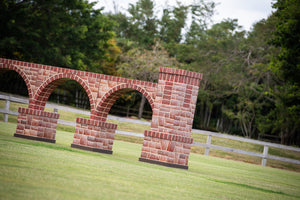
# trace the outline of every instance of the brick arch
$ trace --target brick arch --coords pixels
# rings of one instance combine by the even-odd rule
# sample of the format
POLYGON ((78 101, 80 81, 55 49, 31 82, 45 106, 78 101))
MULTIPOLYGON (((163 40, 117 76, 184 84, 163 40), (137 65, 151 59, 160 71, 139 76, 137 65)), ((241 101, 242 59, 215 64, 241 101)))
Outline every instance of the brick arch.
POLYGON ((122 84, 117 86, 116 86, 109 90, 100 100, 97 106, 95 112, 97 113, 91 113, 91 119, 101 120, 102 121, 106 121, 107 116, 112 106, 117 99, 123 94, 127 92, 132 90, 136 90, 144 95, 145 97, 148 101, 153 111, 154 107, 154 101, 149 93, 143 88, 139 86, 130 84, 122 84))
POLYGON ((53 76, 52 76, 42 83, 37 90, 37 91, 34 96, 33 103, 29 104, 29 108, 32 108, 40 110, 44 110, 45 104, 53 90, 58 86, 69 80, 73 80, 77 82, 83 87, 87 94, 88 95, 91 108, 91 110, 94 109, 95 105, 94 100, 92 96, 92 93, 87 83, 78 76, 73 74, 60 73, 53 76))
POLYGON ((3 69, 7 69, 12 70, 16 72, 21 76, 25 83, 27 88, 28 92, 29 99, 31 99, 33 96, 31 87, 29 79, 25 73, 20 69, 14 65, 10 64, 8 64, 8 66, 3 69))

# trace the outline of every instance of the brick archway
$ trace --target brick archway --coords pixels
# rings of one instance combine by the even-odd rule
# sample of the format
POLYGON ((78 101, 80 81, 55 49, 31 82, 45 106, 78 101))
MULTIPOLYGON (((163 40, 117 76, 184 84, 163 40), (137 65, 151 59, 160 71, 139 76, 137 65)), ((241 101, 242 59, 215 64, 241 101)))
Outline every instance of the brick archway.
POLYGON ((154 108, 154 101, 150 94, 144 89, 141 87, 136 85, 128 84, 122 84, 117 86, 116 86, 109 90, 100 100, 96 108, 94 113, 91 113, 91 119, 99 120, 105 122, 108 114, 115 101, 123 94, 129 91, 135 90, 141 93, 148 101, 152 109, 154 108))
POLYGON ((60 85, 69 80, 73 80, 80 84, 84 89, 88 95, 91 108, 91 110, 94 109, 95 105, 94 100, 92 96, 92 93, 86 82, 76 75, 72 74, 61 73, 53 76, 52 76, 42 83, 37 90, 36 94, 34 96, 32 101, 29 105, 29 108, 40 110, 44 110, 44 108, 49 97, 55 88, 60 85))
POLYGON ((117 124, 106 123, 106 117, 110 109, 114 102, 120 95, 129 90, 136 90, 143 94, 150 104, 153 112, 150 130, 145 130, 144 135, 144 141, 140 158, 140 161, 187 169, 189 156, 192 142, 191 132, 199 87, 200 82, 202 78, 202 74, 179 69, 161 67, 159 70, 159 78, 158 83, 153 83, 94 73, 50 66, 7 59, 0 58, 0 69, 14 70, 23 78, 28 89, 29 99, 29 108, 19 108, 19 112, 16 132, 13 136, 49 142, 55 142, 56 128, 59 116, 58 113, 45 112, 44 109, 46 102, 53 89, 67 80, 73 80, 78 82, 85 90, 89 98, 91 107, 91 119, 77 118, 75 132, 73 140, 72 147, 106 153, 112 153, 112 148, 117 124))
POLYGON ((2 64, 2 67, 0 64, 0 70, 1 68, 3 69, 7 69, 12 70, 19 74, 21 76, 25 83, 27 88, 29 98, 30 100, 33 96, 33 95, 29 79, 25 73, 20 69, 14 65, 12 64, 8 64, 7 67, 4 68, 2 64))

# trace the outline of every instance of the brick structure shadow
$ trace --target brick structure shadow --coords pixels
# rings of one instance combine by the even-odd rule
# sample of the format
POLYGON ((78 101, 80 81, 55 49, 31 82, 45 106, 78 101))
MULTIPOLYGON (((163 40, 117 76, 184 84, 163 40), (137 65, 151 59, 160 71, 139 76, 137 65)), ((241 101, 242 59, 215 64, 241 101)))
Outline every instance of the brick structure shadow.
POLYGON ((187 169, 191 145, 193 141, 191 137, 191 132, 195 108, 200 81, 202 78, 202 74, 192 72, 178 69, 166 68, 161 67, 160 71, 158 84, 154 83, 123 78, 56 67, 0 58, 0 74, 8 70, 12 70, 18 73, 22 77, 26 84, 29 96, 29 103, 28 108, 18 108, 19 113, 15 137, 19 137, 36 140, 55 143, 56 128, 59 114, 44 111, 47 100, 54 89, 68 80, 75 80, 84 88, 89 98, 91 109, 91 114, 90 119, 77 118, 75 132, 71 147, 98 152, 111 154, 115 132, 118 125, 106 122, 107 116, 114 102, 123 94, 131 90, 136 90, 143 94, 146 98, 151 106, 153 113, 151 126, 151 130, 145 130, 145 134, 141 155, 139 159, 141 161, 172 167, 187 169))

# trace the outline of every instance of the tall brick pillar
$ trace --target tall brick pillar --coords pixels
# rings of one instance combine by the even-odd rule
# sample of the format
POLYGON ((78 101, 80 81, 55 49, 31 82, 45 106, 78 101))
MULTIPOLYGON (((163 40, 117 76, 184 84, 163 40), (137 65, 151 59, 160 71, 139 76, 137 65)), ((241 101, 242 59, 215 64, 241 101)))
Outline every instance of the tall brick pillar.
POLYGON ((179 69, 165 68, 160 68, 158 87, 156 98, 154 102, 154 106, 151 127, 150 131, 146 130, 144 134, 144 141, 141 154, 140 161, 163 165, 165 166, 188 169, 188 160, 193 139, 191 137, 191 133, 196 103, 200 81, 202 78, 202 74, 179 69))

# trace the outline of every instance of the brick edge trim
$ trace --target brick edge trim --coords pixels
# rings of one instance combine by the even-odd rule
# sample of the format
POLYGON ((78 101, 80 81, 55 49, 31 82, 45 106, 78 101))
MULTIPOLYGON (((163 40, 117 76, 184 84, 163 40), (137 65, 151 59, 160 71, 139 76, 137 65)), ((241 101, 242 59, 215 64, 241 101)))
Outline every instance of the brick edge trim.
POLYGON ((163 73, 175 75, 179 75, 188 77, 192 78, 199 79, 201 80, 203 75, 202 73, 199 73, 185 70, 181 69, 172 68, 164 67, 160 67, 159 70, 160 73, 163 73))
POLYGON ((146 130, 144 132, 144 136, 147 137, 151 137, 167 140, 179 142, 190 144, 194 143, 193 142, 193 138, 189 137, 182 136, 178 135, 170 134, 156 131, 146 130))
POLYGON ((139 161, 152 164, 161 165, 167 167, 182 169, 184 169, 188 170, 188 166, 184 165, 175 164, 171 163, 164 162, 155 160, 152 160, 140 157, 139 160, 139 161))
POLYGON ((99 121, 100 120, 89 119, 77 117, 76 119, 76 123, 81 124, 89 125, 93 126, 104 127, 110 129, 117 129, 117 124, 110 123, 99 121))
POLYGON ((26 108, 20 107, 19 106, 18 111, 21 114, 26 114, 40 116, 49 118, 58 119, 60 114, 56 113, 48 112, 40 110, 30 108, 26 108))
POLYGON ((27 139, 38 141, 41 141, 51 143, 55 143, 56 141, 57 140, 46 138, 38 137, 26 135, 14 133, 14 137, 17 137, 27 139))
POLYGON ((94 148, 86 146, 75 144, 71 144, 72 149, 73 148, 77 148, 78 149, 90 151, 95 152, 108 154, 112 154, 113 152, 114 151, 104 149, 94 148))

